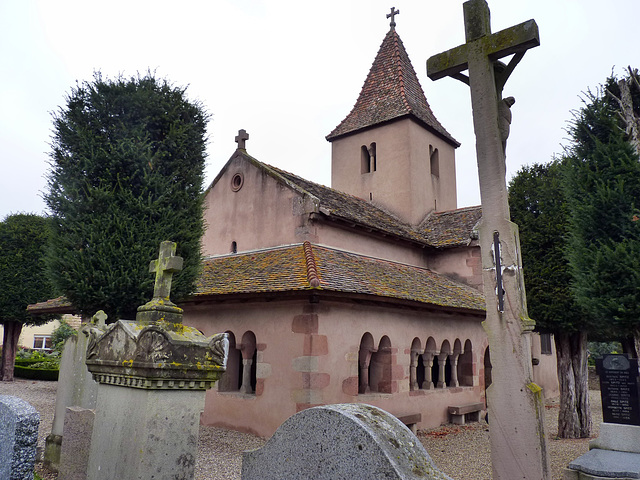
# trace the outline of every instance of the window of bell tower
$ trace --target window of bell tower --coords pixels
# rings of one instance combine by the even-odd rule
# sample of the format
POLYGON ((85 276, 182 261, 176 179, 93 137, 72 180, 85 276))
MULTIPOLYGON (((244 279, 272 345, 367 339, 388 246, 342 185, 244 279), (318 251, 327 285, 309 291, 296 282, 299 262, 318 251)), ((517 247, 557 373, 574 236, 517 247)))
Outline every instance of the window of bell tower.
POLYGON ((434 148, 433 145, 429 145, 430 168, 431 174, 438 178, 439 176, 439 153, 438 148, 434 148))

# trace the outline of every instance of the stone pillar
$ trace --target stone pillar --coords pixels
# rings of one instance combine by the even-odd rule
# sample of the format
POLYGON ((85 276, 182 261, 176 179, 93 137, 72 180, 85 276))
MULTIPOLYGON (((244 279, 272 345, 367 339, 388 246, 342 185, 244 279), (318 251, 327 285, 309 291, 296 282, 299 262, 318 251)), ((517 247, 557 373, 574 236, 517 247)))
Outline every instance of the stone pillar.
POLYGON ((424 376, 425 380, 424 380, 422 385, 422 389, 433 389, 434 387, 432 376, 432 372, 434 353, 423 353, 424 372, 424 376))
POLYGON ((251 386, 251 370, 253 363, 253 358, 247 358, 249 359, 242 358, 243 365, 242 384, 240 388, 240 393, 250 394, 254 393, 254 392, 251 386))
POLYGON ((419 386, 417 380, 417 374, 418 352, 414 351, 411 351, 410 358, 410 391, 418 390, 419 386))
POLYGON ((457 373, 457 366, 460 353, 455 353, 450 356, 451 373, 450 386, 451 387, 458 387, 459 383, 457 373))
POLYGON ((446 388, 446 382, 445 373, 446 361, 449 355, 448 353, 440 353, 438 356, 439 375, 437 384, 437 388, 446 388))
POLYGON ((359 355, 359 367, 360 371, 359 378, 359 393, 362 394, 366 393, 370 393, 369 376, 369 369, 371 358, 372 352, 368 350, 363 352, 361 348, 359 355))

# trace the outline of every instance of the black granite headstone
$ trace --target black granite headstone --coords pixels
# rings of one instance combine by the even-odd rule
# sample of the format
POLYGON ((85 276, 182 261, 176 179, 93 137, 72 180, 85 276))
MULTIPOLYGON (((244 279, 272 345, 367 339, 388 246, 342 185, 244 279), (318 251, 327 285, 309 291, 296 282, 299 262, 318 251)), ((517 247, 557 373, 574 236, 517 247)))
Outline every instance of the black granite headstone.
POLYGON ((600 379, 603 415, 603 421, 609 423, 640 425, 640 387, 638 381, 638 359, 629 359, 626 355, 616 354, 609 354, 596 361, 596 370, 600 379))

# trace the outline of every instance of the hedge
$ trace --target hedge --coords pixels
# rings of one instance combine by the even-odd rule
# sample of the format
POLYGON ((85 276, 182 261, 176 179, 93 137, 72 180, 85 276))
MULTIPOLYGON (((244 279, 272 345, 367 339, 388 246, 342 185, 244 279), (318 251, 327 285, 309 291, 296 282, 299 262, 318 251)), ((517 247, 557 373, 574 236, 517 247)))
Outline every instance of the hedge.
MULTIPOLYGON (((58 380, 59 369, 42 369, 32 368, 28 366, 15 364, 14 369, 14 376, 22 378, 37 380, 55 381, 58 380)), ((32 363, 37 363, 35 362, 29 362, 32 363)))

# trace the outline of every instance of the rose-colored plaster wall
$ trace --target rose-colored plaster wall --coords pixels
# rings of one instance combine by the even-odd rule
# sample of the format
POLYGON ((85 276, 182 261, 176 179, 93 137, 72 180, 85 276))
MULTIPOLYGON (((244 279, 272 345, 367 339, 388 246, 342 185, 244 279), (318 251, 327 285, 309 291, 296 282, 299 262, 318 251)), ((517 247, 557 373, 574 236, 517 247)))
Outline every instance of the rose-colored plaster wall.
POLYGON ((238 252, 273 246, 291 244, 313 239, 307 230, 308 215, 304 214, 305 206, 299 194, 281 184, 274 179, 239 156, 236 156, 229 164, 219 180, 207 193, 205 201, 206 205, 205 219, 207 227, 203 240, 203 255, 231 254, 231 243, 236 241, 238 252), (232 191, 232 180, 235 174, 243 175, 242 187, 237 191, 232 191))
POLYGON ((543 393, 545 398, 554 398, 560 396, 557 372, 557 361, 555 343, 552 337, 551 346, 551 354, 541 354, 541 336, 535 333, 532 340, 532 357, 539 359, 539 364, 533 366, 533 374, 535 383, 543 387, 543 393))
POLYGON ((185 305, 185 324, 196 327, 207 335, 230 330, 238 342, 248 330, 255 334, 258 347, 256 395, 209 390, 202 420, 204 424, 222 426, 269 437, 283 421, 297 411, 314 405, 343 402, 364 402, 376 405, 397 415, 423 413, 419 428, 432 427, 447 421, 447 406, 484 401, 482 357, 486 344, 479 317, 428 313, 355 304, 322 301, 318 304, 309 304, 306 300, 265 304, 185 305), (457 339, 462 347, 468 339, 473 346, 473 386, 410 391, 409 385, 411 346, 415 337, 419 338, 423 352, 428 338, 432 337, 439 349, 446 340, 453 349, 457 339), (366 331, 372 335, 377 346, 383 334, 389 336, 393 353, 392 380, 395 394, 374 393, 357 395, 358 353, 361 338, 366 331))
POLYGON ((332 142, 332 187, 383 206, 407 222, 416 225, 432 210, 442 211, 456 208, 455 152, 453 147, 413 121, 407 118, 340 138, 332 142), (361 147, 376 142, 376 170, 369 173, 362 173, 361 164, 361 147), (430 169, 429 145, 439 151, 439 178, 433 180, 430 169))
POLYGON ((473 287, 481 291, 483 288, 481 254, 479 246, 472 246, 474 247, 452 248, 438 251, 434 254, 428 255, 427 266, 434 271, 445 275, 455 280, 473 287))

